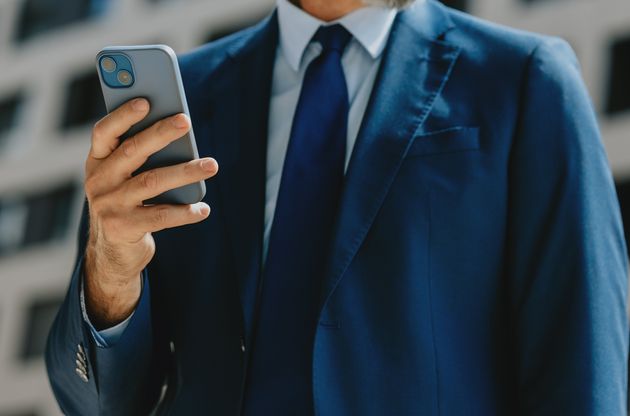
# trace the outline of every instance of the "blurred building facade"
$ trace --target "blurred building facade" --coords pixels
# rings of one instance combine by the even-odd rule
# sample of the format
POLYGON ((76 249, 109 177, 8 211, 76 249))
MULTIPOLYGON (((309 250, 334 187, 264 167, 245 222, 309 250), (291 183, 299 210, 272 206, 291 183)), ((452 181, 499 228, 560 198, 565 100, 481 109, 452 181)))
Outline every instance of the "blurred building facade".
MULTIPOLYGON (((99 49, 110 44, 167 43, 180 53, 255 22, 271 10, 275 0, 63 0, 0 0, 0 416, 57 415, 59 411, 49 388, 42 355, 49 326, 65 293, 76 250, 76 230, 83 200, 82 186, 83 164, 89 147, 91 124, 105 113, 94 65, 94 57, 99 49)), ((625 0, 459 0, 448 3, 478 16, 512 26, 563 37, 571 43, 581 61, 584 76, 596 109, 626 215, 626 223, 630 224, 630 8, 625 0)))

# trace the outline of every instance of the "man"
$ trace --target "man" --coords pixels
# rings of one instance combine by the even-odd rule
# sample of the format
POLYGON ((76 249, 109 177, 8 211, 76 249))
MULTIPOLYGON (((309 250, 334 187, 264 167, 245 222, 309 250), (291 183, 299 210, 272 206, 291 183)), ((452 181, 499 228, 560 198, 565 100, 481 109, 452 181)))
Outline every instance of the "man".
POLYGON ((279 0, 275 13, 256 26, 185 55, 180 62, 200 152, 221 162, 221 173, 208 183, 207 201, 214 206, 212 216, 207 205, 141 207, 141 201, 169 189, 216 175, 219 165, 208 158, 131 177, 147 156, 182 136, 189 127, 188 118, 177 114, 119 145, 118 138, 148 113, 148 102, 138 99, 123 106, 96 124, 86 167, 87 210, 80 233, 80 254, 67 296, 48 338, 47 361, 52 386, 63 411, 73 415, 142 415, 156 407, 159 414, 192 415, 625 415, 628 331, 625 310, 627 267, 620 217, 611 177, 591 107, 570 48, 562 41, 498 27, 446 8, 435 1, 371 1, 368 7, 359 0, 279 0))

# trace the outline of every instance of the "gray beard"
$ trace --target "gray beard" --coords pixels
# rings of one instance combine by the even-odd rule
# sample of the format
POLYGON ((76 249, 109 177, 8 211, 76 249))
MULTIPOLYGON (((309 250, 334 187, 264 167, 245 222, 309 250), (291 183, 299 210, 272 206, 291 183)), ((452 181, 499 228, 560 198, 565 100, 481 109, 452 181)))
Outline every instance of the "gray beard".
POLYGON ((395 8, 403 8, 408 6, 412 4, 415 0, 363 0, 366 5, 386 7, 395 8))

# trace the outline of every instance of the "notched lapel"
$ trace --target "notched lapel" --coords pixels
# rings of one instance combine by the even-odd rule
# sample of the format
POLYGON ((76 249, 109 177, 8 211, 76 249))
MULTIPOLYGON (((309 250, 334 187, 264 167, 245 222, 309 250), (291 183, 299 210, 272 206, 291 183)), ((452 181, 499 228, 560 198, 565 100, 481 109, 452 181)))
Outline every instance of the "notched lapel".
POLYGON ((437 96, 441 93, 459 54, 459 48, 436 39, 452 27, 446 14, 441 7, 430 1, 425 1, 410 9, 400 12, 393 26, 385 53, 352 155, 345 182, 332 249, 330 267, 323 286, 323 307, 340 281, 364 240, 385 198, 416 132, 427 118, 437 96))

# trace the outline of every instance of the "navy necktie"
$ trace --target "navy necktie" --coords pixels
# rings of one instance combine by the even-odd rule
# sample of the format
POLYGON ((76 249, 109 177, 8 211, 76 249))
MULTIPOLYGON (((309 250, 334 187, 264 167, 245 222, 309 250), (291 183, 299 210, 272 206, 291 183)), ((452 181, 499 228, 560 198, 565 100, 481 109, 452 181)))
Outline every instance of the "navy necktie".
POLYGON ((244 415, 294 415, 307 416, 313 414, 312 379, 312 352, 324 275, 327 264, 334 224, 343 183, 349 102, 346 82, 341 62, 342 53, 352 36, 341 25, 321 27, 312 39, 322 45, 322 52, 307 68, 293 121, 292 130, 283 168, 280 187, 269 242, 269 247, 262 281, 258 317, 248 377, 244 408, 244 415))

